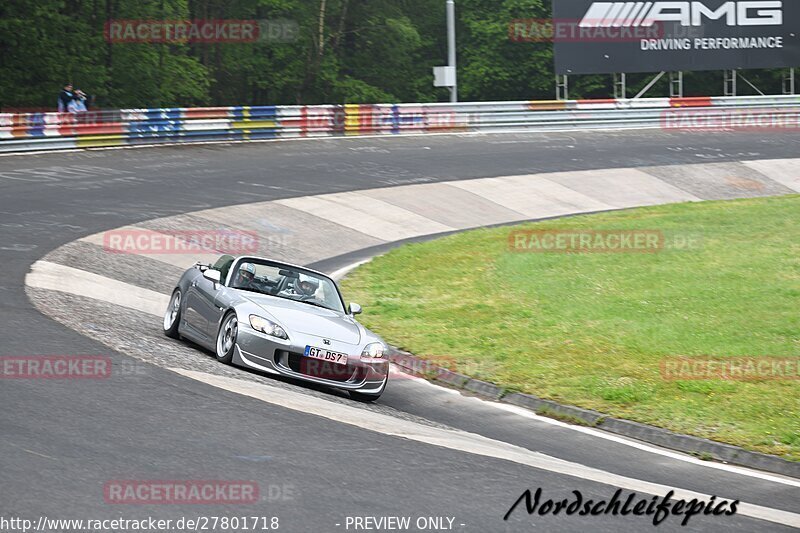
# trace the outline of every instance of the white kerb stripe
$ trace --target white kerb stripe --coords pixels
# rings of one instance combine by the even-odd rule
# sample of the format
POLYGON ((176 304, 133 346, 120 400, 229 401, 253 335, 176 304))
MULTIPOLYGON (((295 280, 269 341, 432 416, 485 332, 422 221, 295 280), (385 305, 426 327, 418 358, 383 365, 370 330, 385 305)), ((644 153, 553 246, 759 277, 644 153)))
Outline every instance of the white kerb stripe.
MULTIPOLYGON (((556 458, 469 432, 432 427, 382 414, 263 384, 188 370, 172 368, 173 372, 224 390, 303 413, 317 416, 374 432, 472 454, 504 460, 538 469, 600 483, 627 490, 661 496, 673 490, 675 499, 709 501, 710 495, 668 486, 619 475, 556 458)), ((795 527, 800 527, 800 515, 786 511, 740 502, 737 514, 795 527)), ((723 494, 716 494, 718 498, 736 500, 723 494)))
POLYGON ((115 280, 79 269, 45 261, 37 261, 31 268, 31 272, 26 275, 25 285, 35 288, 51 290, 89 298, 121 306, 157 316, 162 316, 167 308, 170 296, 115 280))
MULTIPOLYGON (((43 261, 34 264, 32 271, 26 278, 26 285, 37 288, 47 289, 86 297, 134 309, 160 317, 168 304, 167 296, 145 289, 69 267, 43 261)), ((566 424, 557 420, 539 416, 521 407, 471 398, 496 408, 538 420, 543 422, 608 440, 644 451, 705 467, 720 470, 796 487, 800 486, 800 481, 731 465, 704 461, 678 453, 624 438, 604 431, 566 424)), ((404 375, 404 379, 409 379, 449 393, 460 394, 458 392, 409 375, 404 375)), ((331 276, 337 281, 349 271, 366 262, 359 261, 334 272, 331 276)))
MULTIPOLYGON (((227 390, 293 409, 382 433, 470 453, 507 460, 553 472, 611 485, 629 490, 661 495, 675 489, 675 498, 690 499, 694 498, 709 499, 708 495, 625 477, 558 459, 509 444, 466 432, 433 428, 381 414, 368 412, 295 392, 279 389, 266 385, 190 371, 170 369, 191 378, 227 390)), ((74 268, 43 261, 34 264, 25 281, 28 286, 78 295, 134 309, 160 317, 168 303, 168 296, 74 268)), ((745 503, 739 506, 739 514, 800 528, 800 515, 788 512, 745 503)))
MULTIPOLYGON (((463 397, 468 401, 479 402, 484 406, 495 408, 557 427, 589 435, 653 454, 659 455, 705 468, 713 469, 745 476, 770 482, 800 488, 800 480, 788 477, 729 464, 703 460, 680 452, 673 451, 630 438, 593 428, 570 424, 551 418, 539 415, 528 409, 511 404, 492 401, 473 396, 463 397)), ((436 389, 438 392, 459 395, 459 391, 447 388, 419 377, 404 373, 398 369, 396 373, 403 374, 403 379, 436 389)))
POLYGON ((395 241, 425 235, 452 231, 453 228, 387 202, 356 193, 336 193, 317 196, 277 200, 276 203, 299 210, 385 241, 395 241))

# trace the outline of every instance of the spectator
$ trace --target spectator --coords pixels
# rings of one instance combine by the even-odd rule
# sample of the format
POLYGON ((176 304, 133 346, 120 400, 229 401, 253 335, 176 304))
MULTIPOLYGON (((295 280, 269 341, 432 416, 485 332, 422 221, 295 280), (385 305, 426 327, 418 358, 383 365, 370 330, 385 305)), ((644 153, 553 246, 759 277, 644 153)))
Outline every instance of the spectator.
POLYGON ((73 87, 71 83, 67 83, 59 94, 58 99, 58 111, 63 113, 68 111, 68 107, 75 97, 73 91, 73 87))
POLYGON ((86 112, 87 108, 85 102, 87 98, 84 92, 78 89, 74 93, 74 97, 69 103, 67 107, 67 111, 71 113, 86 112))

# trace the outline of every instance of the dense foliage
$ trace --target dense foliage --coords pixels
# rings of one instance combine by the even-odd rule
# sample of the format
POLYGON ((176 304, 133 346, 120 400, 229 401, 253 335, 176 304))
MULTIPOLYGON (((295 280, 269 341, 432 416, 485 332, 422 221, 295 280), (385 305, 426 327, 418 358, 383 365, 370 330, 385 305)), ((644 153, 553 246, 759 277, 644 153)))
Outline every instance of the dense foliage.
MULTIPOLYGON (((446 62, 445 0, 4 0, 0 6, 0 108, 53 107, 57 93, 67 80, 96 97, 96 106, 105 108, 207 105, 375 102, 423 102, 447 100, 447 89, 433 88, 431 68, 446 62), (299 30, 289 42, 264 39, 257 42, 175 43, 109 42, 103 31, 108 20, 159 20, 232 19, 293 21, 299 30)), ((549 17, 549 0, 457 0, 460 100, 552 99, 555 95, 551 44, 546 42, 511 42, 508 29, 511 19, 549 17)), ((582 76, 571 78, 570 97, 607 97, 612 91, 611 76, 582 76)), ((721 94, 722 73, 697 73, 687 77, 687 92, 697 94, 721 94)), ((754 72, 751 79, 765 91, 780 92, 780 71, 754 72)), ((646 84, 647 75, 629 76, 631 93, 646 84)), ((663 95, 668 88, 665 79, 650 94, 663 95)))

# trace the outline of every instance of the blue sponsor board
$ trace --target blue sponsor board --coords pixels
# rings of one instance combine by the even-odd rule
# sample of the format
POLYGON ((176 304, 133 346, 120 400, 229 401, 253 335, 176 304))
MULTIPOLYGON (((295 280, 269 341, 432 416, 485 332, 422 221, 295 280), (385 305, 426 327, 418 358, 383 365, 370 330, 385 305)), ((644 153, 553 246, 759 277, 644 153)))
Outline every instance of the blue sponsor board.
POLYGON ((236 121, 249 120, 277 120, 278 116, 277 106, 235 106, 231 108, 231 118, 236 121))

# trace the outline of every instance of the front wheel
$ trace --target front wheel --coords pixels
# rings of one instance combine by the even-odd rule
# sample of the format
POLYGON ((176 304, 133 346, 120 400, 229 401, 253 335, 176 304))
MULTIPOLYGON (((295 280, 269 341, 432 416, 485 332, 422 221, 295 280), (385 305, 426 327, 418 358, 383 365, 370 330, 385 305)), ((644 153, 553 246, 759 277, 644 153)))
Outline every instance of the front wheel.
POLYGON ((224 318, 217 336, 216 347, 216 356, 219 361, 229 365, 232 361, 238 334, 238 320, 235 312, 230 312, 224 318))
POLYGON ((378 393, 371 394, 367 394, 356 391, 348 391, 349 396, 352 400, 364 403, 369 403, 377 401, 381 396, 385 390, 388 382, 388 377, 378 393))
POLYGON ((169 304, 164 316, 163 323, 163 328, 164 334, 168 337, 176 339, 180 339, 180 335, 178 331, 181 317, 181 312, 182 294, 180 289, 176 289, 173 293, 169 304))

